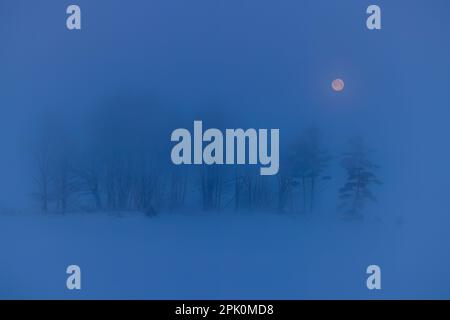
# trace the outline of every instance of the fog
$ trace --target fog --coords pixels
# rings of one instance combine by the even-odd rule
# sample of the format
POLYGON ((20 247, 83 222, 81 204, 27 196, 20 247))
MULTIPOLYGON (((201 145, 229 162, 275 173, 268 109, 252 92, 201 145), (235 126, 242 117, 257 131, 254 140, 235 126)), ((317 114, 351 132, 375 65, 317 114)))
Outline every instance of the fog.
POLYGON ((65 27, 66 3, 48 0, 38 2, 3 0, 0 5, 0 199, 1 297, 119 298, 120 293, 104 294, 101 287, 108 288, 108 278, 120 271, 122 257, 132 259, 115 288, 141 292, 123 295, 128 298, 234 298, 235 289, 244 298, 407 298, 449 298, 450 284, 444 273, 450 266, 447 229, 450 225, 448 194, 450 187, 448 136, 450 66, 447 16, 450 12, 448 1, 376 1, 382 9, 382 30, 369 31, 365 25, 367 2, 319 0, 247 1, 158 1, 78 0, 82 13, 82 30, 70 31, 65 27), (179 127, 193 131, 194 120, 202 120, 205 128, 280 129, 280 173, 271 177, 258 177, 259 167, 250 165, 176 166, 170 160, 171 132, 179 127), (367 183, 371 193, 349 208, 343 205, 350 168, 342 165, 356 138, 360 138, 363 158, 372 164, 365 168, 377 183, 367 183), (94 280, 95 289, 72 296, 54 277, 65 277, 64 268, 77 259, 89 269, 96 261, 91 249, 107 251, 100 263, 112 266, 94 280), (380 294, 365 289, 365 267, 378 263, 387 276, 380 294), (157 283, 157 291, 144 291, 158 273, 168 273, 179 279, 201 272, 199 292, 187 281, 157 283), (40 266, 43 276, 28 287, 23 284, 36 248, 41 248, 45 263, 40 266), (271 267, 263 267, 254 279, 251 275, 256 262, 245 257, 247 253, 261 263, 270 261, 271 267), (54 240, 74 248, 75 258, 50 245, 54 240), (338 77, 346 81, 343 92, 332 91, 331 82, 338 77), (214 278, 233 276, 239 279, 232 288, 214 278), (143 276, 131 279, 132 266, 142 263, 143 276), (332 282, 331 272, 343 272, 342 281, 332 282), (289 277, 282 275, 283 262, 290 263, 289 277), (267 231, 278 246, 276 250, 264 236, 267 231), (297 278, 295 266, 307 265, 297 278), (353 264, 348 252, 355 252, 357 262, 353 264), (235 229, 237 242, 228 243, 235 229), (341 248, 335 243, 345 235, 341 248), (241 244, 247 251, 233 251, 241 244), (180 253, 191 248, 197 254, 180 253), (151 259, 160 261, 153 270, 151 259), (212 260, 209 270, 202 264, 212 260), (136 247, 136 256, 127 251, 136 247), (219 227, 224 233, 213 234, 219 227))

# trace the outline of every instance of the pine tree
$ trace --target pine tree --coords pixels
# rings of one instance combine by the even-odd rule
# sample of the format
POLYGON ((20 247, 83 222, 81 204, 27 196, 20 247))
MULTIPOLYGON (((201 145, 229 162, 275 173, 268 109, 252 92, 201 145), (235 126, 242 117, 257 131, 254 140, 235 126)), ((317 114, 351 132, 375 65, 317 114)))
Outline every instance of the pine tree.
POLYGON ((362 212, 367 201, 377 201, 371 189, 373 185, 380 185, 381 183, 376 176, 374 171, 379 168, 368 159, 368 152, 364 146, 362 139, 358 138, 350 140, 350 146, 349 150, 343 154, 343 158, 341 164, 346 171, 346 181, 343 187, 339 191, 339 198, 341 202, 338 209, 343 213, 345 217, 352 218, 362 218, 362 212))

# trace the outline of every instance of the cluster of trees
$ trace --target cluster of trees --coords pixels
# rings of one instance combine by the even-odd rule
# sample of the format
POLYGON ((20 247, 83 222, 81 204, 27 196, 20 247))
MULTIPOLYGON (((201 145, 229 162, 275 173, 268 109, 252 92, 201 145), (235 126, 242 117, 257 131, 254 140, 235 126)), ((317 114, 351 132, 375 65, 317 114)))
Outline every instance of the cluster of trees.
POLYGON ((200 166, 188 168, 171 164, 168 151, 141 143, 139 137, 135 140, 118 136, 112 131, 105 135, 99 135, 88 143, 84 142, 81 148, 73 141, 53 132, 37 143, 33 153, 34 177, 34 190, 33 195, 43 212, 67 213, 73 211, 103 211, 116 212, 131 211, 142 212, 149 216, 165 211, 267 211, 308 213, 314 211, 324 189, 337 182, 331 174, 331 165, 338 160, 345 173, 345 180, 337 192, 338 208, 345 217, 361 217, 365 204, 375 199, 372 187, 380 183, 375 174, 378 167, 369 160, 370 153, 365 147, 362 139, 352 139, 343 155, 333 157, 322 145, 318 130, 313 128, 305 131, 289 150, 290 154, 281 154, 280 173, 275 176, 261 176, 257 168, 250 166, 200 166))
POLYGON ((140 211, 150 215, 156 214, 162 206, 168 182, 173 186, 170 192, 170 199, 171 205, 177 205, 183 201, 187 181, 183 181, 174 175, 169 182, 162 171, 155 166, 151 159, 143 154, 135 159, 134 153, 120 152, 99 152, 99 150, 92 150, 90 154, 77 155, 71 150, 55 148, 51 143, 38 148, 34 155, 36 167, 34 178, 35 186, 33 196, 40 203, 40 207, 43 212, 52 212, 65 213, 69 211, 140 211))

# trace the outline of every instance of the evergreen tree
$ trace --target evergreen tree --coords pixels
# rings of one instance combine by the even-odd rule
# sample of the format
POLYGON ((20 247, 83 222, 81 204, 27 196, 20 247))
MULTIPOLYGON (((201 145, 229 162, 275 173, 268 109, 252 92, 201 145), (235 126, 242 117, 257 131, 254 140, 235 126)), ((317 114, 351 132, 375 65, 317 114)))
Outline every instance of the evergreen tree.
POLYGON ((378 167, 368 159, 368 152, 364 146, 362 139, 356 138, 350 141, 349 151, 345 152, 341 163, 342 167, 346 170, 346 181, 343 187, 339 191, 339 197, 340 201, 339 210, 343 212, 344 216, 351 218, 361 218, 363 209, 367 201, 377 201, 371 189, 375 185, 380 185, 381 183, 376 176, 374 172, 378 167))

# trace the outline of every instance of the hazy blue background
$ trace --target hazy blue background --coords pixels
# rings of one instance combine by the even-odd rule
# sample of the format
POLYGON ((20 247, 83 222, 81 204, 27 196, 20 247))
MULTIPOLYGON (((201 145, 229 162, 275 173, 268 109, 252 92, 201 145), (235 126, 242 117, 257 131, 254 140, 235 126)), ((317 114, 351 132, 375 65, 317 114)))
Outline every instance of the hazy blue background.
POLYGON ((447 0, 343 1, 192 0, 75 1, 82 9, 82 31, 70 31, 65 28, 67 1, 43 1, 0 0, 0 212, 0 297, 175 298, 373 298, 450 298, 450 234, 450 204, 447 199, 450 188, 450 151, 448 145, 450 109, 450 23, 450 4, 447 0), (161 165, 169 166, 170 131, 181 126, 191 128, 193 120, 204 119, 205 126, 279 128, 283 145, 311 125, 319 127, 328 150, 337 156, 350 136, 361 134, 375 151, 383 186, 377 190, 378 203, 370 209, 382 218, 383 223, 348 224, 336 221, 335 204, 324 201, 320 219, 309 223, 277 216, 244 218, 192 219, 160 215, 155 221, 119 220, 40 216, 33 198, 32 163, 30 153, 35 138, 48 128, 45 121, 50 118, 82 146, 95 128, 121 117, 123 110, 132 110, 120 130, 130 134, 124 145, 142 137, 155 144, 161 165), (74 294, 65 290, 65 266, 76 262, 86 269, 86 289, 74 294), (373 263, 381 265, 385 275, 381 294, 365 290, 365 267, 373 263), (367 5, 381 5, 383 30, 370 32, 365 26, 367 5), (345 90, 337 94, 331 90, 330 81, 339 77, 345 80, 345 90), (148 123, 148 131, 133 135, 134 122, 148 123), (89 289, 89 266, 93 283, 89 289), (101 263, 95 252, 103 252, 101 263), (271 239, 259 238, 270 233, 271 239))

